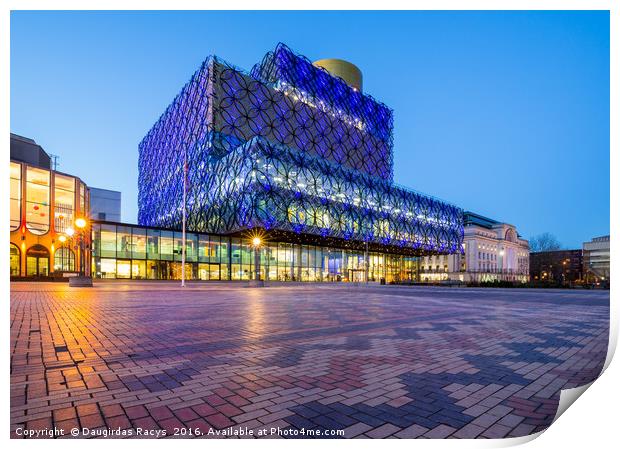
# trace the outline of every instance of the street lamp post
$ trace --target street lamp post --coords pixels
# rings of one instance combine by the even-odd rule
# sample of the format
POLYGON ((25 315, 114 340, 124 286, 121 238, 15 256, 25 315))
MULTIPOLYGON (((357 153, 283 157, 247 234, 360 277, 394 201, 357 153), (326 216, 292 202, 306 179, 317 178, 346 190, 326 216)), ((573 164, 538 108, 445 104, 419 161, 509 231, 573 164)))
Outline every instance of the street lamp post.
POLYGON ((499 278, 501 280, 505 279, 504 278, 503 273, 504 275, 504 256, 505 252, 503 248, 501 248, 499 252, 500 259, 499 260, 500 273, 499 278))
POLYGON ((254 279, 250 279, 250 287, 264 287, 264 281, 260 277, 261 273, 260 262, 260 250, 262 242, 260 237, 257 236, 252 239, 252 245, 254 249, 254 265, 255 269, 254 270, 254 279))
POLYGON ((566 272, 567 260, 564 260, 563 263, 563 271, 562 275, 563 279, 563 285, 566 285, 567 283, 567 276, 566 272))
POLYGON ((366 240, 365 245, 365 253, 364 255, 365 281, 367 285, 369 281, 369 257, 368 240, 366 240))
MULTIPOLYGON (((64 235, 59 235, 58 239, 60 243, 60 250, 64 249, 65 244, 68 238, 64 235)), ((64 271, 65 265, 65 251, 62 252, 61 263, 61 270, 64 271)), ((70 261, 70 256, 69 258, 69 263, 70 261)))
POLYGON ((85 234, 84 236, 86 225, 86 220, 83 218, 76 219, 75 224, 78 229, 78 241, 80 252, 80 276, 85 276, 85 270, 84 266, 85 260, 84 254, 85 246, 85 234))
POLYGON ((80 217, 75 220, 75 226, 77 231, 69 227, 65 232, 71 238, 75 233, 78 245, 79 255, 79 262, 80 266, 79 271, 79 276, 69 278, 69 284, 73 287, 92 287, 92 277, 86 275, 85 265, 86 261, 85 253, 86 233, 89 231, 87 227, 88 223, 86 219, 80 217))

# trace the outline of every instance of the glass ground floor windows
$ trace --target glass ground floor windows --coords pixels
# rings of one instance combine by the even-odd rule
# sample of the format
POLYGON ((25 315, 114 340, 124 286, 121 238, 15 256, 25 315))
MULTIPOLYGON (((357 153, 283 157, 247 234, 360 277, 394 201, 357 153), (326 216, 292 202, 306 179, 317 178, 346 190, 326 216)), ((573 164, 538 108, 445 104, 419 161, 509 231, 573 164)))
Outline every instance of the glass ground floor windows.
POLYGON ((71 249, 64 247, 60 247, 54 254, 54 271, 58 271, 69 272, 75 271, 75 255, 71 249))
POLYGON ((11 243, 10 246, 10 276, 20 276, 21 266, 21 254, 19 248, 15 245, 11 243))
MULTIPOLYGON (((416 280, 418 275, 418 258, 374 252, 354 251, 326 247, 278 242, 268 242, 261 247, 259 256, 261 279, 283 281, 324 282, 362 282, 366 280, 377 282, 384 278, 386 282, 416 280)), ((97 278, 142 279, 181 279, 182 273, 181 261, 182 247, 181 233, 137 226, 94 222, 93 226, 93 272, 97 278)), ((187 233, 186 257, 186 279, 199 280, 250 280, 254 275, 255 252, 249 241, 235 237, 187 233)))
MULTIPOLYGON (((281 281, 326 282, 363 282, 367 280, 377 282, 384 278, 387 282, 415 280, 417 275, 416 261, 407 259, 401 256, 373 253, 369 254, 367 269, 363 253, 299 245, 280 244, 262 248, 260 256, 260 275, 262 280, 281 281)), ((96 278, 177 280, 182 278, 182 263, 177 261, 163 260, 120 259, 93 257, 93 270, 96 278)), ((232 245, 233 251, 245 252, 252 257, 242 254, 232 259, 227 263, 212 263, 186 262, 186 280, 250 280, 254 274, 254 256, 252 248, 242 250, 232 245)))
POLYGON ((221 273, 220 264, 198 264, 198 274, 197 279, 202 280, 221 280, 221 273))
MULTIPOLYGON (((117 260, 116 269, 116 277, 122 279, 130 279, 132 270, 131 269, 131 265, 132 261, 130 260, 117 260)), ((139 261, 135 261, 136 263, 139 261)))

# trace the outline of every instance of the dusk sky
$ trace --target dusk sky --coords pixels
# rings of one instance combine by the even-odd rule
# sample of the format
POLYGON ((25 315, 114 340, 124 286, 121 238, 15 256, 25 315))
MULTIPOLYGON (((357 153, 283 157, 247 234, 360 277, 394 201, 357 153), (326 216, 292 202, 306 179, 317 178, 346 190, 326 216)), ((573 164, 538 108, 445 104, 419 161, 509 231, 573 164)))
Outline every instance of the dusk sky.
POLYGON ((580 248, 583 241, 609 233, 609 12, 577 12, 84 12, 13 12, 11 16, 11 131, 35 139, 46 151, 60 156, 59 170, 81 177, 88 185, 122 191, 122 220, 135 224, 137 217, 138 143, 209 53, 248 70, 280 41, 312 60, 330 57, 346 59, 356 64, 364 74, 364 91, 394 109, 394 181, 491 218, 514 224, 525 239, 548 230, 566 247, 580 248))

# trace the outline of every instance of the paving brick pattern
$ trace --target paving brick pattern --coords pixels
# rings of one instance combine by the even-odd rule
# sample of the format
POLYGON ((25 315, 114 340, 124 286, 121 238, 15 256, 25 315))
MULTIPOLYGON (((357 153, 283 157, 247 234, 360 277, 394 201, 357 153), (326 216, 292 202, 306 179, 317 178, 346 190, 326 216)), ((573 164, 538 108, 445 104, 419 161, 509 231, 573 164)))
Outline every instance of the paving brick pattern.
POLYGON ((11 288, 11 436, 16 438, 18 429, 64 429, 66 437, 70 429, 143 429, 161 432, 154 437, 174 437, 175 428, 192 429, 176 437, 222 437, 214 431, 230 431, 226 436, 375 438, 501 438, 527 435, 550 426, 556 411, 560 390, 588 383, 599 375, 606 355, 609 324, 609 292, 577 291, 423 288, 385 286, 303 285, 250 289, 241 284, 191 284, 183 290, 171 283, 100 282, 92 289, 71 289, 65 284, 12 283, 11 288), (274 428, 283 433, 259 435, 257 430, 274 428), (236 435, 232 429, 252 429, 255 434, 236 435), (337 429, 344 434, 324 435, 337 429))

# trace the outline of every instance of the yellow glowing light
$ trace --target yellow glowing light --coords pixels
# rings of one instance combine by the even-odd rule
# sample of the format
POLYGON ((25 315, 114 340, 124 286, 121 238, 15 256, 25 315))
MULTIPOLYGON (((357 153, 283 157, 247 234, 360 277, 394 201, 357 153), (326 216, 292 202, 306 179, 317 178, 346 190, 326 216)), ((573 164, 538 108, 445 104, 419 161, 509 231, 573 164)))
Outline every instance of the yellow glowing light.
POLYGON ((60 235, 59 237, 59 241, 62 243, 66 242, 67 239, 65 235, 60 235))
POLYGON ((67 236, 71 237, 73 236, 75 232, 74 229, 70 228, 67 228, 65 231, 65 232, 67 235, 67 236))
POLYGON ((247 236, 248 245, 252 247, 257 249, 261 247, 266 244, 268 240, 265 232, 261 229, 253 229, 247 236))
POLYGON ((75 224, 78 228, 82 229, 85 227, 86 227, 87 222, 86 221, 84 218, 78 218, 75 220, 75 224))

